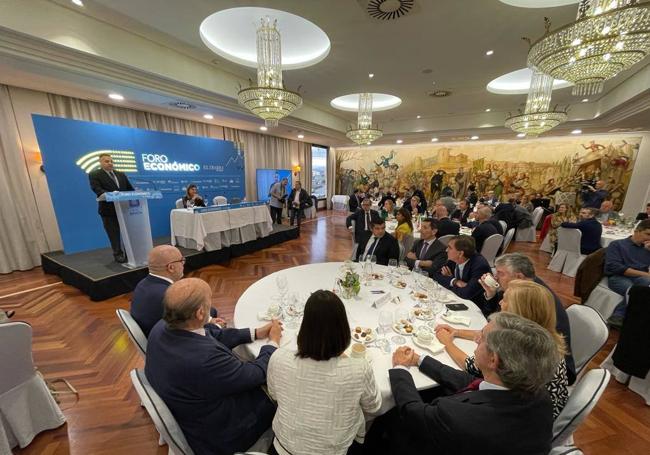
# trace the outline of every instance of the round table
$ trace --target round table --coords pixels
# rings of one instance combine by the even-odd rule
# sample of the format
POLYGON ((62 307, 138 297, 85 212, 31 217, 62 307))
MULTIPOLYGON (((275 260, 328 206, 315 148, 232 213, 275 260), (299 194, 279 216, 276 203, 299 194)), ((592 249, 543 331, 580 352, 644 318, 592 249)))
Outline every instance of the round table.
POLYGON ((607 248, 607 247, 612 241, 624 239, 628 237, 633 234, 633 229, 615 226, 603 226, 603 231, 601 237, 600 243, 603 248, 607 248))
MULTIPOLYGON (((279 295, 275 277, 281 274, 286 275, 289 285, 289 293, 297 293, 306 297, 311 292, 321 289, 332 289, 343 265, 342 261, 298 266, 270 274, 251 285, 242 295, 237 303, 234 314, 234 323, 236 327, 256 327, 267 323, 259 319, 259 314, 267 311, 273 297, 279 295)), ((413 280, 410 274, 402 278, 408 284, 406 289, 397 289, 389 283, 388 267, 375 265, 374 271, 384 275, 385 279, 370 281, 368 285, 364 284, 358 296, 351 299, 342 299, 347 311, 348 320, 352 330, 357 326, 377 329, 379 312, 385 310, 394 311, 401 308, 412 309, 416 303, 410 296, 413 280), (373 302, 390 292, 392 298, 399 297, 400 302, 387 301, 377 309, 372 307, 373 302), (383 290, 386 294, 372 294, 371 290, 383 290)), ((392 366, 392 353, 398 346, 391 342, 391 354, 384 353, 371 344, 368 353, 382 397, 382 405, 380 413, 384 413, 394 406, 387 372, 392 366)), ((470 309, 455 313, 471 317, 470 329, 480 330, 487 322, 479 309, 473 302, 461 299, 449 291, 444 293, 456 303, 464 303, 470 309)), ((430 355, 445 364, 456 368, 456 365, 445 351, 434 355, 414 344, 411 336, 406 336, 406 344, 422 355, 430 355)), ((285 326, 280 346, 285 349, 297 350, 296 339, 298 328, 290 329, 285 326)), ((412 367, 410 371, 419 390, 430 388, 438 384, 412 367)), ((467 353, 472 354, 476 346, 473 341, 457 339, 455 344, 467 353)), ((249 355, 257 356, 264 343, 259 341, 244 345, 249 355)), ((425 323, 414 319, 414 327, 425 323)), ((361 273, 361 265, 355 264, 357 272, 361 273)), ((461 325, 449 324, 458 328, 469 328, 461 325)), ((389 340, 397 333, 386 334, 389 340)), ((438 322, 444 322, 438 315, 438 322)))

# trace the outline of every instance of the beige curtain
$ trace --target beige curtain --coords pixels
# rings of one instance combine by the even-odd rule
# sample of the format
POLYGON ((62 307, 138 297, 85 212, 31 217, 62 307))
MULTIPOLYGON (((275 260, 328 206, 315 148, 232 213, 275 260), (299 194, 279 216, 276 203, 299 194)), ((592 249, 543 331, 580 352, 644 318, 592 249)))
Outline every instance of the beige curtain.
POLYGON ((330 147, 328 151, 327 162, 327 205, 328 209, 332 209, 332 196, 335 195, 336 179, 336 151, 334 148, 330 147))
POLYGON ((0 273, 8 273, 14 270, 27 270, 40 265, 40 253, 47 251, 47 244, 37 208, 26 164, 22 145, 17 126, 16 118, 7 86, 0 85, 0 192, 3 196, 0 206, 0 273))

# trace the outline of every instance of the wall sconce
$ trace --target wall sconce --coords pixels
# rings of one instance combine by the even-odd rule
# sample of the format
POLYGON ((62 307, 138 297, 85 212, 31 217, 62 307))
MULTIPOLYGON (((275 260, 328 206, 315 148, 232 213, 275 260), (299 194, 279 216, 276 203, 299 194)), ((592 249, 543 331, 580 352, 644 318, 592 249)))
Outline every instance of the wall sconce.
POLYGON ((294 177, 296 177, 299 175, 297 174, 301 172, 301 166, 299 165, 294 165, 292 168, 293 174, 294 172, 294 177))

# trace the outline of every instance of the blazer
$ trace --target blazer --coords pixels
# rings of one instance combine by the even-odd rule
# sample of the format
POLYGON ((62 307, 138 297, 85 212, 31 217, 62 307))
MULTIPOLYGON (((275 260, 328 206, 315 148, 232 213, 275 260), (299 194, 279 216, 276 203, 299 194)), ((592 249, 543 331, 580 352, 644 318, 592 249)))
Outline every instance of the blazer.
POLYGON ((230 350, 238 345, 251 342, 250 329, 220 329, 212 325, 206 325, 206 336, 185 330, 168 328, 166 321, 161 320, 152 328, 148 341, 145 374, 154 389, 169 408, 178 423, 194 453, 203 454, 229 455, 235 452, 245 452, 270 427, 275 410, 274 406, 260 386, 265 385, 268 362, 276 348, 270 345, 263 346, 258 357, 250 362, 243 362, 230 350))
MULTIPOLYGON (((430 245, 423 258, 420 256, 420 252, 424 244, 424 240, 418 239, 414 244, 411 250, 419 260, 429 260, 433 261, 432 267, 421 268, 427 271, 430 277, 433 277, 435 272, 439 271, 443 265, 447 264, 447 258, 446 247, 441 242, 436 239, 430 245)), ((410 269, 414 268, 416 260, 406 257, 405 260, 410 269)))
POLYGON ((581 249, 581 254, 588 255, 601 248, 600 241, 602 234, 602 225, 594 218, 588 218, 590 219, 582 220, 576 223, 565 222, 560 225, 561 227, 579 229, 582 233, 580 249, 581 249))
MULTIPOLYGON (((301 188, 299 198, 300 209, 303 209, 312 205, 312 201, 307 191, 301 188)), ((293 202, 295 197, 296 191, 294 187, 291 192, 287 201, 289 208, 293 209, 293 202)))
MULTIPOLYGON (((197 196, 194 201, 194 206, 197 207, 205 207, 206 205, 204 199, 199 196, 197 196)), ((182 196, 182 203, 184 208, 187 208, 187 204, 190 199, 186 196, 182 196)))
POLYGON ((352 194, 349 198, 349 211, 351 212, 355 212, 360 206, 360 201, 357 195, 356 194, 352 194))
MULTIPOLYGON (((399 260, 399 253, 400 255, 399 245, 396 239, 386 232, 378 241, 373 253, 377 259, 377 264, 384 265, 388 265, 389 259, 394 259, 399 260)), ((369 236, 360 241, 357 250, 357 256, 356 260, 359 261, 364 253, 368 242, 372 242, 372 236, 369 236)))
POLYGON ((471 236, 474 238, 476 246, 476 251, 480 252, 486 239, 492 235, 499 233, 496 228, 493 224, 486 221, 478 225, 472 232, 471 236))
POLYGON ((409 453, 473 455, 477 453, 507 455, 547 455, 551 447, 553 421, 551 404, 548 394, 544 391, 532 396, 526 396, 506 390, 480 390, 456 393, 469 385, 474 377, 467 373, 445 365, 427 355, 419 367, 420 371, 440 384, 450 394, 435 399, 430 403, 424 403, 415 387, 412 376, 406 369, 389 369, 390 385, 402 425, 414 439, 416 447, 410 448, 409 453))
MULTIPOLYGON (((354 232, 355 242, 359 243, 365 239, 367 239, 371 234, 370 226, 368 226, 368 230, 365 230, 365 213, 363 209, 359 208, 353 213, 349 215, 346 219, 346 227, 350 227, 352 222, 355 221, 355 228, 354 232)), ((371 221, 377 222, 381 222, 381 217, 377 211, 370 209, 370 215, 371 221)))
POLYGON ((450 260, 446 264, 452 272, 452 276, 444 276, 439 272, 435 272, 433 278, 442 285, 448 289, 452 290, 458 296, 465 299, 471 300, 480 306, 481 301, 483 298, 484 291, 478 280, 486 273, 491 273, 491 268, 485 258, 478 253, 470 257, 464 266, 461 278, 467 285, 461 288, 451 284, 457 264, 450 260))
MULTIPOLYGON (((115 170, 113 171, 119 183, 119 187, 116 185, 114 180, 107 174, 107 172, 100 168, 89 173, 89 181, 91 189, 96 195, 98 197, 106 192, 121 191, 134 191, 133 187, 124 173, 115 170)), ((117 217, 113 202, 99 201, 98 204, 98 213, 102 216, 117 217)))
POLYGON ((467 224, 469 215, 473 212, 472 211, 469 207, 464 211, 461 211, 461 209, 457 209, 452 213, 451 218, 453 220, 459 220, 461 224, 461 225, 465 226, 467 224))
POLYGON ((629 290, 629 298, 624 321, 620 332, 620 336, 612 358, 615 366, 626 373, 639 378, 645 378, 650 370, 650 339, 647 335, 648 327, 650 323, 650 308, 647 304, 650 300, 650 288, 646 286, 632 286, 629 290))
POLYGON ((418 189, 413 192, 412 196, 415 195, 419 197, 420 199, 420 203, 418 204, 419 212, 422 213, 426 213, 427 209, 427 202, 426 198, 424 194, 421 190, 418 189))
POLYGON ((438 220, 438 229, 436 235, 437 238, 447 235, 459 235, 460 229, 460 224, 456 222, 452 221, 447 217, 438 220))

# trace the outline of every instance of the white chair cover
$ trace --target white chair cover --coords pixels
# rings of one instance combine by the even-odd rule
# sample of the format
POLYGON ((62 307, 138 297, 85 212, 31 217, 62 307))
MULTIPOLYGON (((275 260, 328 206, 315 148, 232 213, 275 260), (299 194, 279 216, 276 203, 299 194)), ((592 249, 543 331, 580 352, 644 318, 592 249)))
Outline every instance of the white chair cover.
POLYGON ((562 446, 554 447, 549 453, 549 455, 582 455, 584 454, 581 450, 576 447, 571 445, 572 446, 562 446))
POLYGON ((507 251, 507 249, 513 238, 515 233, 515 228, 510 228, 506 233, 503 241, 502 254, 505 254, 507 251))
POLYGON ((349 201, 349 196, 347 195, 333 195, 331 200, 332 204, 334 210, 339 210, 348 211, 349 207, 348 205, 349 201))
POLYGON ((400 254, 399 261, 403 261, 407 253, 412 249, 414 241, 414 238, 412 234, 405 234, 402 238, 401 242, 400 243, 400 254))
POLYGON ((547 234, 544 238, 540 246, 540 251, 543 251, 549 253, 553 253, 552 248, 552 246, 550 242, 550 235, 547 234))
POLYGON ((504 233, 506 233, 508 229, 507 224, 505 221, 501 220, 499 220, 499 222, 501 226, 504 233))
POLYGON ((574 277, 576 276, 578 268, 586 256, 580 253, 581 233, 578 229, 571 229, 559 227, 557 231, 558 241, 557 249, 550 262, 548 268, 553 271, 560 272, 567 276, 574 277))
POLYGON ((0 363, 2 370, 0 377, 0 454, 10 454, 13 447, 18 446, 23 448, 30 444, 34 437, 40 432, 58 427, 65 423, 65 418, 62 413, 41 376, 36 373, 32 357, 32 327, 23 322, 0 323, 0 363))
POLYGON ((175 205, 176 209, 182 209, 183 207, 183 202, 182 198, 180 198, 175 201, 175 205))
POLYGON ((534 229, 536 229, 540 222, 544 212, 544 208, 540 206, 535 208, 532 213, 532 224, 534 229))
POLYGON ((611 316, 618 305, 624 301, 624 297, 611 290, 608 286, 608 279, 605 275, 590 294, 588 298, 583 304, 596 310, 605 321, 611 316))
POLYGON ((438 240, 446 247, 448 244, 449 240, 453 237, 455 236, 451 235, 444 235, 446 236, 439 237, 438 240))
POLYGON ((493 234, 485 240, 480 253, 488 262, 492 268, 494 265, 494 260, 496 257, 497 253, 503 242, 504 236, 497 234, 493 234))
POLYGON ((228 204, 227 200, 228 199, 223 196, 215 196, 213 199, 213 205, 226 205, 228 204))
POLYGON ((146 360, 147 339, 137 322, 132 317, 129 312, 123 309, 117 309, 116 312, 117 316, 125 329, 129 337, 135 346, 142 358, 146 360))
POLYGON ((612 359, 613 354, 616 348, 616 345, 609 354, 607 358, 601 363, 600 367, 607 369, 616 380, 618 382, 622 384, 628 384, 628 388, 632 391, 640 395, 645 400, 646 405, 650 406, 650 372, 643 378, 632 376, 622 371, 615 366, 612 359))
POLYGON ((570 395, 567 404, 555 420, 553 427, 553 434, 552 447, 559 447, 564 445, 572 436, 575 431, 586 418, 595 406, 602 395, 610 379, 610 372, 604 369, 593 369, 586 373, 573 390, 570 395))
POLYGON ((517 228, 516 231, 515 241, 526 242, 536 242, 536 230, 534 225, 526 228, 517 228))
POLYGON ((606 323, 594 309, 583 305, 573 304, 566 310, 569 321, 571 336, 571 344, 570 349, 573 356, 577 375, 602 348, 608 339, 609 333, 606 323))

